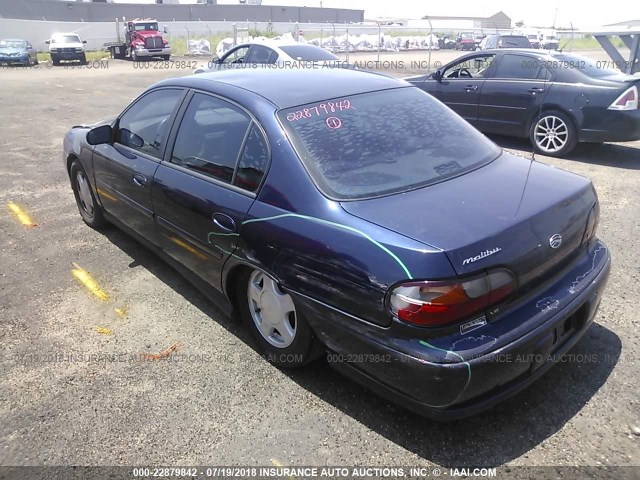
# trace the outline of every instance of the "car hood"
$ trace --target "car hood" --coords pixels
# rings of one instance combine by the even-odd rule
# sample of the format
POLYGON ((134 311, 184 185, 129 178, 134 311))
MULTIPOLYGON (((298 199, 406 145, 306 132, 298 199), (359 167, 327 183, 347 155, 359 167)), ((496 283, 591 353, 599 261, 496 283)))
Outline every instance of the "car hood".
POLYGON ((83 48, 84 44, 80 42, 69 42, 65 43, 54 43, 50 44, 50 49, 67 48, 83 48))
POLYGON ((80 128, 92 129, 93 128, 104 125, 113 125, 113 124, 117 117, 107 117, 107 118, 91 123, 87 123, 75 125, 72 127, 73 129, 80 128))
POLYGON ((0 47, 0 54, 11 55, 15 54, 26 53, 26 50, 22 49, 19 49, 11 47, 0 47))
POLYGON ((374 199, 342 202, 342 208, 351 214, 444 251, 458 275, 463 275, 497 266, 506 266, 519 275, 524 275, 555 257, 556 263, 579 247, 586 228, 587 218, 597 199, 590 181, 586 178, 533 161, 504 153, 497 159, 488 165, 456 178, 409 192, 374 199), (550 248, 551 237, 557 234, 562 236, 562 245, 558 248, 550 248))

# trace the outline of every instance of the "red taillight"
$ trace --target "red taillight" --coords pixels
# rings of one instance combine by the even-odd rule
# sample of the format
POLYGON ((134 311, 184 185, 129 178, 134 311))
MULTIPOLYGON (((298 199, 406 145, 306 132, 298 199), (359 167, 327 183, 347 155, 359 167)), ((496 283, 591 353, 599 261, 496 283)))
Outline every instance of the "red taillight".
POLYGON ((486 309, 508 297, 515 289, 515 278, 507 269, 498 269, 468 279, 447 281, 415 281, 404 283, 394 288, 389 296, 389 307, 398 318, 412 324, 424 326, 441 326, 453 323, 461 320, 468 316, 486 309))
POLYGON ((636 86, 632 86, 619 96, 608 108, 610 110, 634 110, 638 109, 639 104, 638 99, 638 90, 636 86))

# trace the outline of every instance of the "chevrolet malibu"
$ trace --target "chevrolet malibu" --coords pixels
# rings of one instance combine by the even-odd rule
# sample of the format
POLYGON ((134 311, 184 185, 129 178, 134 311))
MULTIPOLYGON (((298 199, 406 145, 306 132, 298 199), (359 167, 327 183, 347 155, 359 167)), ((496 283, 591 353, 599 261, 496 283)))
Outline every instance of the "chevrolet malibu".
POLYGON ((115 224, 150 246, 206 292, 238 311, 264 357, 281 367, 298 367, 328 352, 331 365, 392 401, 425 415, 446 420, 474 414, 519 391, 548 370, 590 327, 602 297, 610 268, 609 250, 595 235, 600 210, 593 184, 586 178, 506 153, 433 97, 406 82, 366 72, 340 69, 315 71, 295 70, 224 71, 162 81, 149 88, 115 119, 71 128, 64 140, 64 162, 81 217, 92 228, 115 224))

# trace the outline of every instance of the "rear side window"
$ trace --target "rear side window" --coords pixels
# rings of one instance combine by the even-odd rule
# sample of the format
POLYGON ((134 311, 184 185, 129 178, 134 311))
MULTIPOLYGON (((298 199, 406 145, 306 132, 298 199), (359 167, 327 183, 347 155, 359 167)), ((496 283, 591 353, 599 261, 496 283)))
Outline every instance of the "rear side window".
POLYGON ((550 74, 544 65, 545 62, 533 57, 522 55, 516 55, 508 54, 502 56, 497 66, 494 76, 496 78, 513 79, 546 80, 550 79, 550 74))
POLYGON ((470 171, 496 158, 500 153, 500 149, 461 118, 431 96, 417 88, 408 87, 368 93, 324 101, 284 110, 278 113, 280 120, 287 130, 304 164, 320 190, 330 197, 345 200, 386 195, 424 186, 470 171))
POLYGON ((281 51, 282 50, 294 60, 305 61, 314 61, 339 60, 336 56, 321 47, 310 45, 299 44, 299 45, 280 46, 281 51))
POLYGON ((237 170, 232 184, 251 192, 256 192, 264 175, 268 160, 268 148, 266 142, 259 129, 254 125, 251 129, 247 138, 243 152, 240 158, 237 170))
POLYGON ((234 171, 251 121, 247 114, 234 105, 216 97, 196 93, 191 100, 179 128, 170 162, 228 183, 232 182, 234 171))

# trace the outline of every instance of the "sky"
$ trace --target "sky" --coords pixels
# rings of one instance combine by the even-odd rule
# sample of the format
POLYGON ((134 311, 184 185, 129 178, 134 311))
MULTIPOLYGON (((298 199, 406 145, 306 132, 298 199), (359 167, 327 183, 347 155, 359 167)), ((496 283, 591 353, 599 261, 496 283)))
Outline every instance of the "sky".
MULTIPOLYGON (((602 2, 583 0, 539 0, 531 1, 495 0, 457 0, 453 2, 442 1, 436 2, 421 0, 322 0, 323 7, 364 9, 366 19, 374 19, 380 17, 407 18, 420 18, 425 15, 480 16, 490 16, 502 10, 515 22, 524 19, 525 25, 546 27, 553 25, 557 10, 556 26, 570 27, 573 22, 574 28, 584 29, 622 21, 640 19, 640 2, 636 0, 623 0, 609 4, 602 2)), ((263 5, 282 5, 320 7, 320 0, 263 0, 263 5)), ((238 0, 218 0, 218 4, 239 4, 238 0)))

